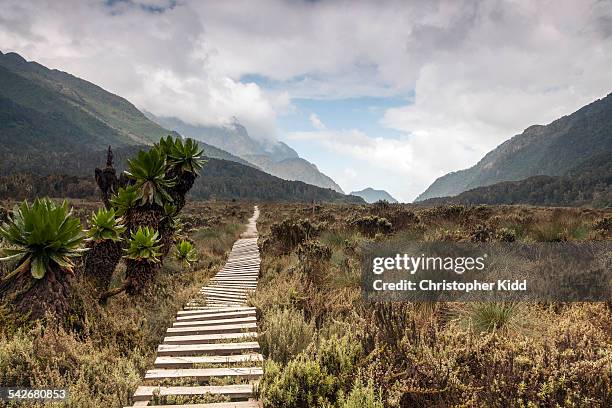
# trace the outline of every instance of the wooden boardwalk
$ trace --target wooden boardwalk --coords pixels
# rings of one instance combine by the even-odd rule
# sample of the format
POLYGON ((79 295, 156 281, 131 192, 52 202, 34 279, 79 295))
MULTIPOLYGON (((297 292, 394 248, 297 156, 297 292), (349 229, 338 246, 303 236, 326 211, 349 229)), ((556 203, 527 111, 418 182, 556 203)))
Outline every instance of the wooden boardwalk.
POLYGON ((178 313, 172 327, 168 328, 163 342, 158 348, 154 367, 146 372, 143 385, 139 386, 133 396, 134 406, 177 408, 253 408, 261 406, 254 399, 254 385, 263 373, 262 366, 263 358, 259 351, 255 308, 246 306, 247 292, 256 290, 259 273, 260 260, 257 238, 256 221, 260 213, 256 205, 254 213, 248 222, 247 229, 234 244, 226 264, 200 291, 198 298, 191 301, 178 313), (169 402, 176 400, 198 400, 184 405, 156 405, 152 402, 156 397, 169 402), (199 402, 204 400, 225 402, 199 402))

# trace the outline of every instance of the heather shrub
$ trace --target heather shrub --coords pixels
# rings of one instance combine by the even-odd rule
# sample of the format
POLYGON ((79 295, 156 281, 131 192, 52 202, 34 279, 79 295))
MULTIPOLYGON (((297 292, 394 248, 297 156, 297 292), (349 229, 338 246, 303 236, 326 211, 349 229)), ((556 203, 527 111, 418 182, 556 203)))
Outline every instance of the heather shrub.
POLYGON ((355 219, 350 222, 350 225, 364 235, 370 237, 374 237, 377 233, 386 234, 391 233, 392 225, 386 218, 382 218, 377 216, 366 216, 355 219))
POLYGON ((289 360, 304 350, 311 342, 314 336, 314 324, 305 320, 303 312, 292 308, 278 309, 268 313, 263 321, 260 334, 258 339, 264 356, 282 364, 286 364, 289 360))
POLYGON ((319 282, 321 278, 324 265, 331 260, 332 252, 330 248, 315 240, 310 240, 299 245, 297 252, 298 260, 301 268, 305 275, 313 282, 319 282))
POLYGON ((317 236, 318 232, 317 226, 313 225, 308 219, 295 221, 286 219, 279 223, 273 223, 270 227, 270 240, 264 244, 264 249, 270 249, 275 247, 282 253, 286 253, 290 252, 297 247, 300 243, 317 236))
POLYGON ((368 384, 364 384, 360 377, 358 378, 349 394, 346 398, 342 399, 339 405, 340 408, 385 408, 379 393, 375 389, 372 381, 370 380, 368 384))

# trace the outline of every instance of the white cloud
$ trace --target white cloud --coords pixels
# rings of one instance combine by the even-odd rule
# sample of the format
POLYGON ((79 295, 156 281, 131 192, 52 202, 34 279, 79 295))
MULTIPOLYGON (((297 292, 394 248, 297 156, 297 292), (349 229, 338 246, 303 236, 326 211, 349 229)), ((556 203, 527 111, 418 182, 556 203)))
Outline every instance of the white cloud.
MULTIPOLYGON (((353 170, 364 175, 359 163, 368 163, 369 175, 378 174, 383 183, 391 175, 410 179, 391 192, 412 199, 443 173, 472 165, 490 149, 533 123, 546 123, 612 91, 612 1, 491 0, 482 2, 447 0, 420 2, 393 1, 369 2, 250 1, 210 2, 151 0, 120 2, 109 8, 102 2, 72 0, 60 2, 5 0, 0 21, 0 42, 4 51, 13 50, 49 66, 60 68, 99 84, 154 113, 177 116, 192 123, 225 124, 235 115, 258 137, 276 137, 278 115, 292 111, 291 97, 338 98, 361 96, 405 96, 414 90, 414 103, 387 110, 380 124, 404 132, 404 138, 388 140, 354 130, 334 130, 310 120, 317 131, 291 137, 312 137, 321 147, 336 152, 339 148, 356 160, 353 170), (259 86, 243 78, 264 78, 259 86), (399 164, 393 169, 381 157, 399 164)), ((340 172, 333 177, 347 177, 340 172)))
POLYGON ((311 113, 309 117, 311 124, 315 129, 320 130, 324 130, 327 128, 326 126, 320 119, 316 113, 311 113))

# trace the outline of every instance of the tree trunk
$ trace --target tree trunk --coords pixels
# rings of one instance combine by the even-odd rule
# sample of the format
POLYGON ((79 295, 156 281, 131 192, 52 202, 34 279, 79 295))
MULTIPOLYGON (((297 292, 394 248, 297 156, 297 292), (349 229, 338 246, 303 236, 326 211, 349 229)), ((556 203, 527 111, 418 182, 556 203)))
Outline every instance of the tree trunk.
POLYGON ((122 257, 122 243, 109 240, 97 241, 93 241, 88 244, 89 249, 84 256, 84 271, 87 278, 91 280, 99 294, 107 290, 111 281, 115 269, 122 257))
POLYGON ((130 295, 141 295, 147 292, 150 288, 155 276, 159 269, 159 265, 151 262, 128 259, 126 261, 127 266, 126 273, 126 278, 130 281, 125 291, 130 295))
POLYGON ((29 270, 24 271, 8 282, 0 295, 0 299, 13 307, 13 310, 21 315, 29 315, 29 320, 37 320, 45 317, 45 313, 49 312, 52 317, 64 321, 70 311, 70 288, 72 276, 54 268, 50 268, 42 279, 34 279, 31 275, 29 270))

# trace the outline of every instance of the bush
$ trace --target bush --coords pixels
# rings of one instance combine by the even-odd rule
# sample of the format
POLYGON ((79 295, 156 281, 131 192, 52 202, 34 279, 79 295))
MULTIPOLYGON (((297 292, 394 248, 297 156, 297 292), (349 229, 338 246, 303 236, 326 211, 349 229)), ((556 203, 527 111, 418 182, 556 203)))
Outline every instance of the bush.
POLYGON ((362 356, 362 350, 359 343, 349 334, 341 338, 334 336, 321 342, 318 349, 312 348, 300 354, 294 359, 289 361, 284 367, 269 359, 264 368, 264 375, 261 382, 260 395, 265 407, 274 408, 315 407, 334 407, 342 400, 350 386, 351 379, 354 378, 357 360, 362 356))
POLYGON ((313 282, 319 282, 322 274, 323 265, 331 260, 332 254, 332 250, 328 247, 315 240, 316 241, 308 241, 299 245, 297 252, 298 259, 305 275, 313 282))
POLYGON ((262 331, 259 337, 259 341, 263 355, 267 358, 271 359, 284 365, 292 358, 304 350, 311 342, 313 338, 315 329, 313 322, 306 322, 301 311, 294 309, 278 309, 266 314, 263 322, 262 331))
POLYGON ((386 234, 390 233, 392 228, 392 224, 385 218, 380 217, 376 216, 366 216, 359 218, 355 219, 350 222, 350 225, 364 235, 369 237, 373 237, 379 233, 386 234))
POLYGON ((275 244, 282 253, 286 253, 290 252, 294 249, 301 243, 318 235, 318 228, 307 219, 305 220, 292 221, 288 219, 286 219, 281 222, 272 224, 270 228, 272 242, 269 242, 268 245, 275 244))
POLYGON ((371 381, 365 386, 359 377, 355 383, 348 397, 341 402, 340 407, 343 408, 385 408, 379 394, 375 390, 372 382, 371 381))

